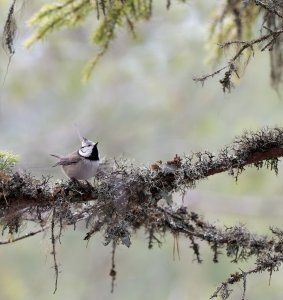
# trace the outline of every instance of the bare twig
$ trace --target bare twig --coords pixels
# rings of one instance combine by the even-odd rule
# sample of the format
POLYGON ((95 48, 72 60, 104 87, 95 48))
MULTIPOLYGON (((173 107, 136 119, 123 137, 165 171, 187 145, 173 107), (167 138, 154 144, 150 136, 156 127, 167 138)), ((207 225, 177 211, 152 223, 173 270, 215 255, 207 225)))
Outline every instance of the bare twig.
POLYGON ((283 18, 283 17, 278 11, 275 7, 271 7, 271 6, 266 4, 259 0, 254 0, 256 5, 260 6, 261 7, 273 15, 275 15, 279 17, 279 18, 283 18))
POLYGON ((51 227, 51 235, 52 249, 52 253, 51 253, 53 257, 54 268, 55 272, 55 285, 54 289, 53 294, 55 294, 57 290, 58 284, 59 269, 58 267, 56 255, 56 241, 57 239, 55 235, 55 221, 56 209, 54 205, 52 216, 51 227))
POLYGON ((0 245, 10 244, 24 239, 28 238, 44 231, 50 227, 51 226, 47 226, 45 227, 44 227, 36 231, 33 231, 17 238, 11 239, 4 241, 0 241, 0 245))
POLYGON ((273 31, 270 30, 269 33, 258 38, 254 39, 250 41, 242 41, 238 40, 226 42, 220 45, 219 44, 220 48, 226 48, 232 45, 241 45, 241 46, 236 53, 229 61, 225 66, 220 68, 213 72, 200 77, 193 77, 193 80, 197 82, 201 82, 203 86, 205 81, 209 78, 219 74, 224 70, 228 69, 223 78, 219 81, 223 87, 224 93, 226 90, 230 91, 233 85, 231 81, 231 76, 234 72, 239 78, 237 71, 236 63, 245 50, 249 48, 254 52, 254 45, 259 44, 265 41, 268 41, 265 46, 260 51, 264 51, 277 41, 279 37, 283 32, 283 28, 281 28, 273 31))
POLYGON ((115 292, 114 291, 115 283, 117 272, 115 268, 115 257, 116 249, 117 245, 115 241, 113 241, 112 246, 111 264, 111 266, 110 274, 109 274, 111 277, 111 293, 115 292))

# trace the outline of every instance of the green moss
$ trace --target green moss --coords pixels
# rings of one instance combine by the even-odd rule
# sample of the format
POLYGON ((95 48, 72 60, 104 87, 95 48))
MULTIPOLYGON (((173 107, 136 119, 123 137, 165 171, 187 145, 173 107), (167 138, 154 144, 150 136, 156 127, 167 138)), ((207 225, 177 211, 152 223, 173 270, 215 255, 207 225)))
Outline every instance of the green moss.
POLYGON ((10 152, 6 151, 0 151, 0 170, 4 171, 8 171, 9 170, 17 163, 19 159, 18 155, 16 155, 10 152))

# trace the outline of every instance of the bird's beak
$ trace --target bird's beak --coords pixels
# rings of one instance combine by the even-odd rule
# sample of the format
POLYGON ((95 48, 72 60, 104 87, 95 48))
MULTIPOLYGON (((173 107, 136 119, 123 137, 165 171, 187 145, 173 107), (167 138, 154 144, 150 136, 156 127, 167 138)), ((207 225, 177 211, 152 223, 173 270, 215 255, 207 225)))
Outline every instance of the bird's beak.
POLYGON ((96 147, 98 144, 98 142, 96 142, 95 145, 96 147))

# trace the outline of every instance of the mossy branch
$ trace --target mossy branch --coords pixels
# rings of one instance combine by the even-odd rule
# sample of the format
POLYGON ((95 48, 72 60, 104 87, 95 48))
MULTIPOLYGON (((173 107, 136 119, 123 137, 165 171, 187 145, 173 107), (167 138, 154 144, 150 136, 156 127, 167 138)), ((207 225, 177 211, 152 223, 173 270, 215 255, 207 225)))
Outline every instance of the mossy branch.
MULTIPOLYGON (((115 247, 121 244, 131 247, 131 237, 138 229, 143 228, 148 236, 148 247, 152 248, 155 241, 161 244, 159 236, 170 233, 177 237, 181 235, 189 239, 198 262, 202 261, 198 241, 204 241, 209 244, 213 253, 213 261, 218 263, 220 250, 226 249, 226 255, 236 262, 256 256, 256 267, 246 272, 232 274, 230 278, 221 285, 212 296, 221 295, 228 295, 230 290, 229 285, 242 280, 244 287, 248 274, 265 271, 271 273, 278 269, 283 260, 283 235, 279 229, 272 229, 273 237, 261 236, 249 232, 247 228, 241 225, 223 229, 207 222, 194 212, 188 212, 185 208, 173 209, 170 202, 162 204, 161 199, 170 199, 170 195, 178 192, 183 193, 188 189, 193 188, 201 180, 218 173, 227 172, 236 178, 249 166, 258 168, 265 167, 278 173, 278 159, 283 156, 283 128, 266 128, 255 132, 247 132, 240 136, 235 138, 232 144, 224 147, 217 155, 207 151, 195 153, 181 157, 177 155, 170 161, 153 163, 150 167, 136 167, 126 159, 114 160, 112 164, 102 163, 100 171, 93 184, 82 183, 73 181, 50 184, 50 177, 38 180, 27 174, 11 173, 0 173, 0 218, 4 235, 6 231, 10 239, 0 242, 1 245, 20 240, 38 233, 47 228, 52 228, 52 239, 54 262, 56 273, 56 291, 59 271, 55 254, 55 245, 66 226, 71 225, 75 226, 79 221, 85 220, 88 229, 83 239, 88 240, 99 231, 104 237, 105 245, 112 244, 115 254, 115 247), (28 233, 24 236, 16 236, 22 224, 29 221, 36 222, 39 226, 38 231, 28 233), (59 232, 55 231, 57 227, 59 232)), ((116 277, 115 263, 112 263, 112 280, 116 277)))
POLYGON ((139 203, 140 193, 143 193, 145 198, 152 203, 156 203, 166 194, 183 191, 189 188, 193 188, 199 180, 206 178, 209 176, 227 171, 235 176, 243 171, 246 166, 255 166, 258 168, 265 165, 276 172, 278 160, 283 154, 283 130, 280 128, 273 129, 264 129, 254 133, 248 132, 235 139, 233 143, 219 151, 218 155, 207 151, 195 153, 181 157, 177 155, 170 161, 164 162, 160 161, 152 164, 150 168, 144 167, 135 167, 125 159, 119 161, 115 160, 115 164, 111 167, 107 166, 109 173, 102 172, 95 181, 93 186, 78 184, 78 190, 72 191, 72 187, 77 184, 71 182, 59 184, 59 182, 52 187, 48 185, 48 179, 44 178, 44 181, 37 180, 26 174, 6 174, 1 178, 1 190, 5 192, 5 201, 2 193, 0 199, 0 208, 4 208, 8 205, 11 208, 14 204, 23 206, 46 206, 59 200, 64 199, 71 203, 78 203, 92 200, 94 199, 113 202, 118 180, 118 185, 122 185, 127 189, 127 193, 131 190, 131 199, 127 199, 128 204, 132 201, 139 203))

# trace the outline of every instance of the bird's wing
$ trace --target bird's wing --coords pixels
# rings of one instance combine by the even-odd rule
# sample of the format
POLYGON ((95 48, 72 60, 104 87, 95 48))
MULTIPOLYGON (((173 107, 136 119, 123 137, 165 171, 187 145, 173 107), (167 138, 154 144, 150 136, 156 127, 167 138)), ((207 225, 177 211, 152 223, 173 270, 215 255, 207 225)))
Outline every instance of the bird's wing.
POLYGON ((76 163, 80 161, 82 159, 80 155, 79 155, 77 151, 75 151, 69 155, 64 157, 56 155, 51 155, 59 159, 59 160, 53 167, 61 165, 59 166, 62 166, 71 165, 76 163))

